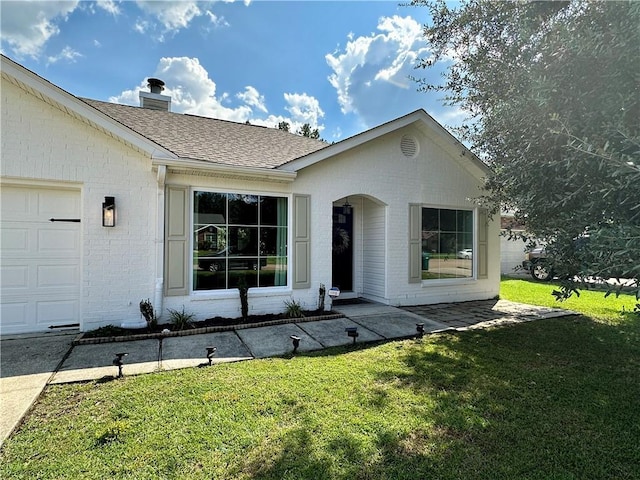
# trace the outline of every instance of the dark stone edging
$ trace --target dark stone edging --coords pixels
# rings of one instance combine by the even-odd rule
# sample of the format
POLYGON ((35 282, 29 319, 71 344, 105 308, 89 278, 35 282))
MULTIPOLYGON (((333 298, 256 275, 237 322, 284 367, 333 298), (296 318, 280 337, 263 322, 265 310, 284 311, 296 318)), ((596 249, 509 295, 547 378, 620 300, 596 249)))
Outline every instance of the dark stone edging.
POLYGON ((329 314, 317 316, 294 318, 280 319, 248 324, 243 324, 224 326, 212 326, 186 330, 176 331, 171 331, 168 333, 155 333, 135 334, 118 336, 83 338, 84 333, 82 333, 75 338, 72 343, 73 346, 92 344, 97 344, 129 341, 166 338, 187 336, 201 334, 222 332, 277 325, 336 319, 346 317, 342 314, 329 314))

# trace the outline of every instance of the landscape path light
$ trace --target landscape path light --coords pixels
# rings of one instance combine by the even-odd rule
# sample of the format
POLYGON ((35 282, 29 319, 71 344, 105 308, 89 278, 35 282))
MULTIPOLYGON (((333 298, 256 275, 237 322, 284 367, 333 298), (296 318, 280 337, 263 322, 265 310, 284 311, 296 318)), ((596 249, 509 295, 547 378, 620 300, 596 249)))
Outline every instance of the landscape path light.
POLYGON ((290 338, 292 340, 293 346, 293 351, 294 355, 296 353, 300 343, 301 338, 295 335, 291 335, 290 338))
POLYGON ((124 352, 120 352, 122 353, 116 353, 113 361, 113 365, 118 367, 118 373, 117 377, 120 378, 123 376, 122 371, 123 361, 123 357, 128 355, 128 353, 124 352))
POLYGON ((357 343, 356 342, 356 339, 359 335, 357 331, 357 327, 348 327, 344 329, 347 333, 347 335, 353 339, 353 344, 357 343))
POLYGON ((213 358, 217 350, 218 349, 214 346, 210 346, 206 347, 206 358, 207 356, 209 367, 210 365, 211 367, 213 358))

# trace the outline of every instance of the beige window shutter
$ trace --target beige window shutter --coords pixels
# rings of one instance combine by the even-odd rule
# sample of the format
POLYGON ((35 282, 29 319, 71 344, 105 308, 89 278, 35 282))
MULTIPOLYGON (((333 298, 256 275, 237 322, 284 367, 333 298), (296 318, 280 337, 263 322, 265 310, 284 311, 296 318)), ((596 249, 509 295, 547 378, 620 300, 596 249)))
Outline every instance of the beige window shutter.
POLYGON ((478 241, 478 272, 477 279, 484 279, 488 278, 488 217, 487 210, 481 207, 478 211, 478 225, 477 229, 478 241))
POLYGON ((422 280, 422 231, 421 222, 422 216, 421 214, 422 208, 420 204, 409 204, 409 270, 408 283, 420 283, 422 280))
POLYGON ((165 292, 167 296, 180 296, 189 294, 189 277, 191 264, 189 257, 189 191, 187 187, 179 186, 167 186, 165 194, 166 201, 165 216, 165 292))
POLYGON ((297 289, 310 288, 311 284, 310 274, 311 262, 310 249, 311 245, 310 238, 311 231, 310 222, 311 218, 310 209, 310 195, 293 195, 293 253, 292 257, 293 261, 293 279, 292 288, 297 289))

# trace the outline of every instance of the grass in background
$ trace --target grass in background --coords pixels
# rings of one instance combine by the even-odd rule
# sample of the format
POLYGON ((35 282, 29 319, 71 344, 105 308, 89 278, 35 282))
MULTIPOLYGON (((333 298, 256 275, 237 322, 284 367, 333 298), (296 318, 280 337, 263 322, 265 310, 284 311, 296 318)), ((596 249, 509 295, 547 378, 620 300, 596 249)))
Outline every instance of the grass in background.
MULTIPOLYGON (((640 322, 635 318, 621 318, 616 312, 600 321, 578 316, 532 322, 502 328, 425 336, 420 342, 412 340, 328 350, 287 358, 270 359, 130 377, 108 382, 50 386, 18 432, 6 442, 0 455, 0 477, 4 479, 122 478, 239 479, 507 479, 640 479, 640 409, 637 402, 640 379, 640 322)), ((512 291, 502 296, 521 302, 512 291)))
POLYGON ((584 290, 580 292, 580 297, 574 294, 568 299, 557 302, 551 291, 560 288, 552 282, 537 282, 529 280, 513 279, 504 279, 501 283, 500 298, 521 303, 568 309, 601 321, 613 321, 623 318, 631 318, 634 314, 634 308, 638 302, 633 294, 624 293, 619 295, 612 294, 605 298, 605 292, 594 290, 584 290))

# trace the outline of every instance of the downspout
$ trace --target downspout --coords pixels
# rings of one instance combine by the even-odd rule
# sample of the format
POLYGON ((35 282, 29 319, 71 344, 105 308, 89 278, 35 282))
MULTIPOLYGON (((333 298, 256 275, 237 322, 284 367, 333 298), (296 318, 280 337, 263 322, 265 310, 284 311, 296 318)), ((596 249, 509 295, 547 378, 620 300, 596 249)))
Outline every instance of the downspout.
POLYGON ((160 318, 163 312, 164 262, 164 234, 165 212, 165 182, 167 169, 166 165, 158 165, 157 180, 158 185, 157 194, 157 208, 156 231, 156 268, 155 291, 154 299, 155 313, 156 317, 160 318))

